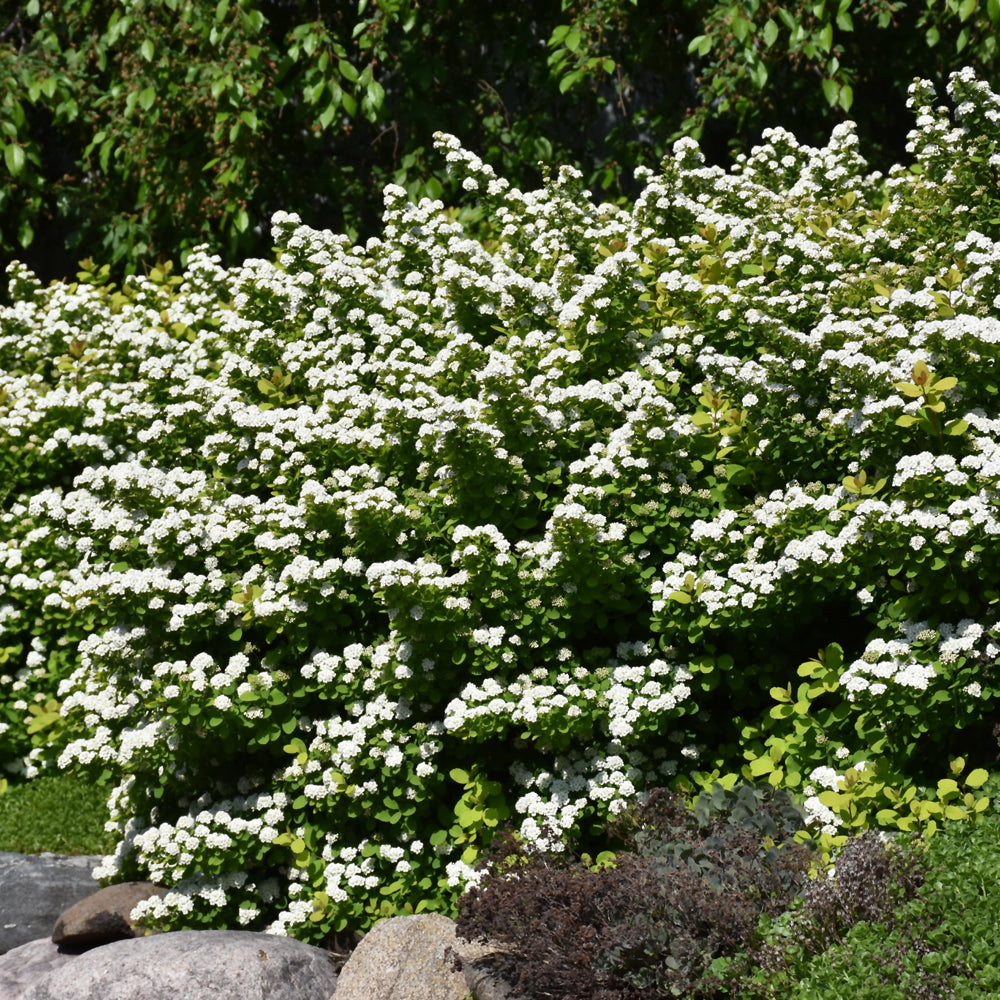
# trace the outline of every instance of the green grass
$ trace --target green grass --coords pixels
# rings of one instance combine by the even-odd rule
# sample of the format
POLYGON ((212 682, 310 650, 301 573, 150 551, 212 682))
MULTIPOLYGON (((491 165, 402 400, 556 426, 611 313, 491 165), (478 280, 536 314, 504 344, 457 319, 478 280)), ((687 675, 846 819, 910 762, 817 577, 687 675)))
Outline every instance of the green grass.
POLYGON ((74 775, 60 774, 51 776, 43 775, 23 784, 10 787, 0 795, 0 851, 34 854, 45 852, 74 855, 111 853, 116 839, 103 829, 107 818, 107 789, 74 775))

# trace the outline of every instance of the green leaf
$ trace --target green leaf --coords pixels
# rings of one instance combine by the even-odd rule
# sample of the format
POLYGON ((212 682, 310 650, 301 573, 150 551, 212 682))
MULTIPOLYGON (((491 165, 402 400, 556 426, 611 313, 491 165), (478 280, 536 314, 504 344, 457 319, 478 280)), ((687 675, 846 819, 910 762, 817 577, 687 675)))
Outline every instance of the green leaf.
POLYGON ((320 115, 318 121, 321 129, 325 130, 329 128, 337 114, 338 106, 337 102, 331 102, 320 115))
POLYGON ((115 145, 115 141, 113 137, 109 137, 102 142, 98 155, 102 171, 107 174, 110 157, 115 145))
POLYGON ((145 60, 150 63, 153 59, 155 50, 152 39, 146 38, 140 46, 140 53, 145 60))
POLYGON ((970 772, 965 779, 965 786, 972 788, 979 788, 988 780, 989 774, 987 770, 982 768, 977 768, 970 772))
POLYGON ((357 83, 359 76, 358 70, 346 59, 340 59, 338 63, 338 68, 341 75, 350 82, 357 83))
POLYGON ((138 95, 138 102, 144 111, 149 111, 156 99, 156 92, 154 87, 148 86, 140 91, 138 95))
POLYGON ((468 784, 470 779, 469 773, 462 769, 454 768, 449 773, 449 777, 454 781, 463 784, 468 784))
POLYGON ((552 32, 548 43, 549 47, 557 47, 563 43, 570 30, 570 25, 564 24, 556 26, 552 32))
POLYGON ((561 94, 565 93, 585 75, 583 69, 578 69, 563 77, 559 83, 559 90, 561 94))
POLYGON ((20 145, 14 144, 8 144, 4 149, 4 158, 8 169, 12 177, 16 177, 23 171, 26 160, 25 154, 23 149, 20 145))
POLYGON ((763 30, 763 38, 766 46, 770 48, 778 38, 780 30, 775 22, 769 18, 765 24, 763 30))
POLYGON ((477 825, 482 817, 482 812, 477 809, 470 809, 460 802, 456 807, 455 812, 459 822, 460 826, 464 829, 477 825))
POLYGON ((383 85, 374 79, 369 86, 367 92, 369 100, 374 108, 379 109, 383 105, 385 98, 385 91, 383 85))
POLYGON ((822 86, 823 92, 828 104, 832 107, 838 103, 839 89, 839 85, 833 79, 825 78, 822 82, 822 86))
POLYGON ((27 734, 34 734, 50 726, 60 718, 59 712, 45 712, 34 717, 27 727, 27 734))
POLYGON ((694 37, 688 45, 688 53, 692 54, 696 53, 701 56, 705 56, 711 51, 713 44, 713 39, 711 36, 702 34, 694 37))

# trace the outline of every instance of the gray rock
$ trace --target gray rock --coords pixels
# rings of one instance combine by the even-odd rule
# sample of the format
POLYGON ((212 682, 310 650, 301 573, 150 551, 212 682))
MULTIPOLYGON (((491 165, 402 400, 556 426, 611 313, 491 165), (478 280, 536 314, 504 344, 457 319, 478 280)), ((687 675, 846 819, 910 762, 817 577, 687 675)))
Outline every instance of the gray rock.
POLYGON ((465 963, 497 949, 484 945, 469 944, 456 938, 454 921, 441 914, 430 913, 388 918, 375 925, 364 937, 341 970, 335 1000, 459 1000, 468 996, 469 988, 464 974, 454 969, 450 951, 457 952, 465 963))
POLYGON ((475 960, 462 962, 468 989, 473 992, 478 1000, 522 1000, 521 996, 517 994, 511 984, 516 980, 518 959, 510 953, 494 952, 475 960))
POLYGON ((49 935, 60 914, 75 903, 93 893, 97 885, 91 873, 101 860, 101 856, 70 856, 50 854, 26 855, 0 851, 0 955, 21 945, 49 935))
POLYGON ((17 1000, 26 988, 47 974, 76 958, 76 951, 61 949, 47 937, 20 945, 0 957, 0 1000, 17 1000))
POLYGON ((19 996, 18 1000, 208 1000, 330 1000, 338 984, 332 957, 327 952, 293 939, 245 931, 204 931, 179 931, 117 941, 91 949, 39 979, 19 996))
POLYGON ((148 898, 165 894, 168 890, 149 882, 131 881, 108 886, 93 893, 71 907, 60 915, 52 932, 52 941, 57 945, 90 947, 136 936, 144 936, 145 930, 133 923, 130 915, 133 908, 140 902, 148 898))

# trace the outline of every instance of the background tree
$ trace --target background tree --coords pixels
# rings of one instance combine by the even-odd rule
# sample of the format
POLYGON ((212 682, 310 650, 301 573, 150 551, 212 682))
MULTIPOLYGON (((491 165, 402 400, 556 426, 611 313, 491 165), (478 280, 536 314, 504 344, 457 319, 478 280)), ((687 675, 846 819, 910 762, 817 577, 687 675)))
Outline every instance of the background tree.
POLYGON ((634 166, 656 163, 682 133, 698 136, 715 163, 749 147, 768 125, 784 125, 805 141, 818 141, 847 115, 858 121, 864 150, 876 167, 905 156, 905 87, 916 73, 943 83, 949 71, 967 63, 987 80, 996 78, 1000 0, 821 0, 780 5, 776 0, 681 0, 545 0, 530 6, 474 4, 456 0, 362 0, 357 6, 329 0, 219 0, 215 6, 183 0, 67 0, 0 4, 0 140, 7 177, 0 189, 0 255, 24 259, 46 278, 72 274, 80 257, 95 257, 119 271, 136 270, 207 240, 229 260, 268 252, 270 214, 278 208, 299 212, 308 223, 365 236, 378 229, 383 185, 400 182, 415 197, 442 194, 442 167, 429 152, 434 130, 448 130, 522 186, 538 184, 540 163, 576 163, 597 198, 616 199, 631 194, 634 166))

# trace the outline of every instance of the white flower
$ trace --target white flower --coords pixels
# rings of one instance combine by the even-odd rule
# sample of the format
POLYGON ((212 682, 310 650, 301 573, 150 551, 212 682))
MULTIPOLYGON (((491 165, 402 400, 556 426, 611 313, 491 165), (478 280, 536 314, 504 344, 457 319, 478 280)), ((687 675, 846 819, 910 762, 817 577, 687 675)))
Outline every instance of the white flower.
POLYGON ((841 779, 837 772, 833 768, 826 766, 819 766, 809 773, 809 780, 828 789, 837 790, 841 779))

